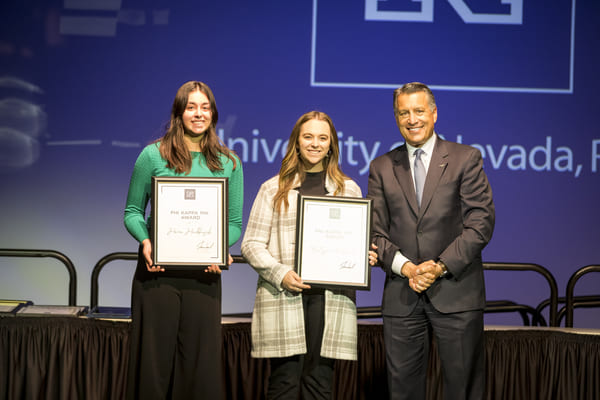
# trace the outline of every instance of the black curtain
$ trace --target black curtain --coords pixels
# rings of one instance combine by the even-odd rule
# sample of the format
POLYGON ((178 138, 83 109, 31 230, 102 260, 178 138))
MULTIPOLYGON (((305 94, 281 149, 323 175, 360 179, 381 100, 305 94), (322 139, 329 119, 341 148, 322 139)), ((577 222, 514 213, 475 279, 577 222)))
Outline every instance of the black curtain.
MULTIPOLYGON (((130 323, 80 318, 56 317, 0 317, 0 399, 61 399, 122 399, 125 392, 130 323)), ((486 330, 487 399, 518 399, 595 400, 600 399, 600 334, 577 334, 551 328, 543 329, 486 330)), ((337 361, 334 382, 335 399, 384 399, 388 396, 382 325, 376 324, 359 324, 358 331, 359 361, 337 361)), ((224 385, 230 400, 263 400, 269 374, 269 366, 267 360, 250 358, 250 323, 245 323, 223 324, 224 385)), ((432 400, 442 399, 441 370, 433 342, 428 375, 428 398, 432 400)))
POLYGON ((76 318, 36 317, 8 317, 0 319, 0 352, 1 357, 0 372, 0 399, 123 399, 128 359, 129 337, 129 323, 91 320, 76 318))

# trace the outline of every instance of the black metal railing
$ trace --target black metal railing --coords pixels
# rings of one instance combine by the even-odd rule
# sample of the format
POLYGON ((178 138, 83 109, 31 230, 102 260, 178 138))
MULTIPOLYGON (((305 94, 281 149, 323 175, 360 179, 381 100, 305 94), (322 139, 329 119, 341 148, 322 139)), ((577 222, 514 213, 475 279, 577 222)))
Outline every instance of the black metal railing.
MULTIPOLYGON (((549 301, 550 311, 550 322, 551 326, 555 326, 557 319, 558 290, 555 278, 547 269, 537 264, 521 263, 510 263, 490 262, 483 264, 485 270, 531 271, 541 274, 548 282, 550 289, 550 297, 549 301)), ((486 302, 484 313, 516 312, 519 313, 524 325, 547 325, 543 316, 534 307, 508 300, 492 300, 486 302)), ((381 306, 367 306, 365 307, 357 307, 357 315, 358 319, 370 319, 382 317, 381 306)), ((233 314, 227 314, 225 316, 246 318, 251 316, 251 313, 237 313, 233 314)), ((240 256, 233 256, 236 263, 246 263, 245 259, 240 256)))
MULTIPOLYGON (((542 314, 545 308, 549 307, 549 319, 548 324, 553 327, 560 326, 562 319, 566 318, 565 327, 573 327, 573 317, 574 309, 580 307, 600 307, 600 295, 574 296, 574 289, 576 284, 583 276, 592 272, 600 272, 600 265, 588 265, 577 270, 570 278, 568 282, 565 297, 558 297, 558 290, 555 278, 547 269, 537 264, 527 263, 483 262, 484 270, 527 271, 535 272, 543 276, 549 285, 550 293, 549 298, 541 302, 536 308, 510 300, 487 300, 484 313, 518 312, 521 317, 524 325, 537 325, 546 326, 547 324, 542 314), (558 303, 565 303, 564 307, 559 310, 558 303)), ((68 306, 76 306, 77 280, 75 267, 70 259, 64 254, 54 250, 32 249, 0 249, 0 256, 7 257, 34 257, 38 258, 49 257, 59 260, 67 269, 69 276, 68 306)), ((90 306, 91 311, 98 306, 98 281, 101 270, 110 262, 117 260, 137 260, 138 252, 115 252, 105 256, 97 262, 93 269, 91 277, 90 306)), ((381 308, 378 306, 357 307, 358 318, 381 318, 381 308)), ((240 264, 247 264, 246 260, 240 255, 232 255, 233 263, 240 264)), ((250 317, 250 313, 226 314, 226 316, 250 317)))
MULTIPOLYGON (((549 322, 550 326, 557 326, 558 292, 558 287, 554 276, 544 267, 537 264, 527 263, 483 262, 484 270, 528 271, 536 272, 544 277, 548 283, 550 289, 549 304, 549 322)), ((518 304, 512 305, 507 304, 508 301, 502 301, 506 304, 502 304, 486 306, 486 312, 504 312, 515 311, 521 313, 529 313, 533 314, 532 321, 533 324, 545 324, 545 321, 540 313, 539 313, 532 307, 518 304)))
POLYGON ((98 305, 99 290, 98 286, 99 276, 100 272, 104 267, 107 263, 117 260, 137 260, 138 254, 137 252, 115 252, 107 255, 100 259, 95 265, 92 271, 91 278, 90 301, 90 310, 92 311, 96 309, 98 305))
POLYGON ((70 306, 76 306, 77 282, 76 270, 71 260, 64 254, 54 250, 30 249, 0 249, 0 256, 9 257, 20 257, 43 258, 48 257, 57 259, 66 267, 69 275, 69 281, 68 304, 70 306))
MULTIPOLYGON (((90 310, 94 310, 98 307, 99 291, 99 275, 103 268, 110 262, 120 260, 137 260, 138 254, 137 252, 115 252, 107 255, 100 259, 95 265, 92 271, 91 278, 90 303, 90 310)), ((240 255, 232 255, 233 263, 238 263, 245 264, 246 260, 240 255)))
POLYGON ((566 316, 565 327, 573 327, 573 320, 574 308, 579 307, 596 307, 600 306, 600 302, 596 299, 580 300, 577 301, 574 295, 574 289, 576 284, 583 276, 592 272, 600 272, 600 265, 588 265, 577 270, 569 279, 566 290, 566 316))

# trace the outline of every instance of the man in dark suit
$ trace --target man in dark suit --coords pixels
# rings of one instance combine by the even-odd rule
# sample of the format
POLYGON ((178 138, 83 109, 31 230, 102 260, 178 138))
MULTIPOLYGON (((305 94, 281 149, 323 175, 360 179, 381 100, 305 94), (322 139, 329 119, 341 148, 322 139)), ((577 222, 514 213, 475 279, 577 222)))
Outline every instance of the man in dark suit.
POLYGON ((430 334, 435 336, 443 374, 444 399, 483 399, 485 390, 485 375, 483 311, 485 304, 485 291, 481 252, 492 237, 495 215, 491 189, 485 173, 480 152, 472 147, 443 140, 433 130, 438 115, 435 99, 430 89, 422 83, 409 83, 394 91, 394 114, 405 144, 373 160, 370 167, 367 197, 373 199, 373 239, 386 276, 382 306, 390 398, 396 399, 425 399, 430 334))

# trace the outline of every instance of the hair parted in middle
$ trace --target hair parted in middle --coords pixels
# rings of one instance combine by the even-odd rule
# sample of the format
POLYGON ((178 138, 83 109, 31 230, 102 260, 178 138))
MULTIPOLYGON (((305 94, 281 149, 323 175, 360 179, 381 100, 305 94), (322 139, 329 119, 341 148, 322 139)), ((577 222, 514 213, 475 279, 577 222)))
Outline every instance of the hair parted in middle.
POLYGON ((235 169, 237 162, 233 152, 221 141, 216 132, 216 127, 218 119, 218 113, 214 96, 208 85, 199 81, 188 81, 178 89, 172 106, 170 120, 163 137, 155 141, 161 143, 160 148, 161 155, 167 162, 167 167, 174 169, 176 173, 190 172, 191 168, 192 157, 185 143, 184 136, 185 131, 182 117, 187 105, 191 93, 198 91, 206 95, 210 103, 211 115, 211 124, 202 137, 199 144, 209 169, 213 171, 223 171, 220 154, 224 155, 232 161, 235 169))
POLYGON ((301 158, 299 146, 299 141, 301 129, 303 124, 311 120, 319 120, 324 121, 329 125, 330 131, 330 148, 328 154, 322 161, 327 177, 335 183, 336 189, 334 196, 343 193, 344 187, 344 181, 347 177, 341 170, 339 166, 339 144, 337 132, 331 119, 327 114, 319 111, 311 111, 302 115, 295 124, 290 135, 285 156, 284 156, 279 173, 279 186, 273 201, 275 210, 281 210, 282 205, 287 212, 289 206, 288 199, 288 193, 292 188, 296 175, 302 183, 306 176, 304 164, 301 158))

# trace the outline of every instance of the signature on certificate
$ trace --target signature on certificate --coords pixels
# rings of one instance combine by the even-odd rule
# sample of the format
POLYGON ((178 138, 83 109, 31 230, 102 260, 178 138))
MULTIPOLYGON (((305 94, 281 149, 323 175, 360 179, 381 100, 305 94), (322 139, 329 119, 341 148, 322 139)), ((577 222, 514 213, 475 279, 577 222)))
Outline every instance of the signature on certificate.
POLYGON ((195 228, 190 227, 186 228, 170 227, 166 234, 169 235, 181 235, 185 236, 190 235, 197 235, 206 236, 211 235, 212 231, 212 226, 204 227, 200 226, 195 228))
POLYGON ((196 244, 196 248, 197 250, 204 249, 210 249, 214 247, 214 242, 210 240, 201 240, 196 244))
POLYGON ((356 267, 356 263, 352 261, 348 260, 345 260, 341 262, 339 266, 339 269, 353 269, 356 267))

